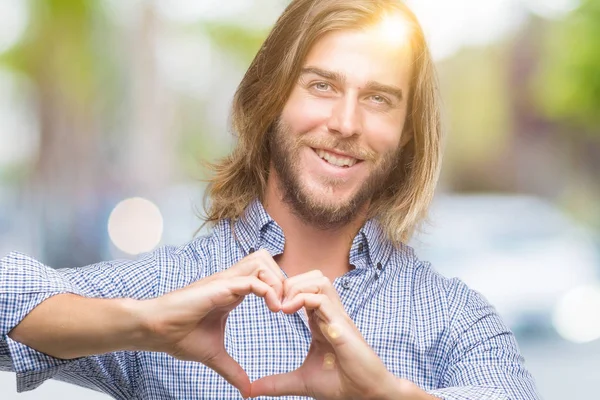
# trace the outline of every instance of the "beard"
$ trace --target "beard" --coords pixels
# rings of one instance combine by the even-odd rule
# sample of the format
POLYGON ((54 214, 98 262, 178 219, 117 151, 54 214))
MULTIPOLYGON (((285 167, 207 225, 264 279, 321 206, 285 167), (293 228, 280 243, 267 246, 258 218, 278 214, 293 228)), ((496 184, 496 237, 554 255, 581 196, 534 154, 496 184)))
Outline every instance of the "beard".
MULTIPOLYGON (((306 134, 298 135, 294 134, 289 126, 279 118, 269 133, 269 146, 272 164, 279 179, 279 189, 283 196, 283 200, 290 208, 293 213, 306 223, 323 230, 335 229, 346 225, 356 220, 376 194, 383 191, 390 176, 399 163, 401 149, 400 146, 380 155, 368 150, 362 149, 356 139, 342 139, 338 137, 330 136, 323 138, 318 138, 306 134), (326 148, 337 149, 354 157, 370 163, 373 167, 368 177, 360 187, 346 200, 328 201, 311 192, 307 186, 301 182, 300 173, 300 149, 307 147, 313 148, 326 148)), ((321 178, 324 185, 332 189, 343 184, 343 179, 330 178, 321 178)))

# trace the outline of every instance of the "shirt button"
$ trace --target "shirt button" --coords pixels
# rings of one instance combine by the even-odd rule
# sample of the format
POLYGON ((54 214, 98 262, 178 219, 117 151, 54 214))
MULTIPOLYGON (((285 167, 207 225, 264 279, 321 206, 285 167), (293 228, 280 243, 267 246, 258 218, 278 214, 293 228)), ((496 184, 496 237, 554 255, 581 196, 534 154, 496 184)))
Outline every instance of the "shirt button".
POLYGON ((358 252, 361 253, 363 252, 364 246, 362 242, 360 244, 359 242, 358 248, 358 252))
POLYGON ((342 287, 345 289, 349 289, 350 287, 350 283, 348 279, 344 279, 343 281, 342 279, 342 287))
POLYGON ((377 264, 377 268, 378 270, 382 270, 382 265, 379 261, 377 264))
POLYGON ((252 246, 249 250, 249 254, 251 254, 255 252, 255 250, 252 246))

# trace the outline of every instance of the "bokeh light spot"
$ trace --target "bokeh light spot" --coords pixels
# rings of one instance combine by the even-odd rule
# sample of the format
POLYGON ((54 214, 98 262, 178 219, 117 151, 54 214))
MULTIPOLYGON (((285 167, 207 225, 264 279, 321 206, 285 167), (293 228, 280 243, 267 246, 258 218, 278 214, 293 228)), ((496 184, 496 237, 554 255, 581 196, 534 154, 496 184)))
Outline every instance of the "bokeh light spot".
POLYGON ((577 343, 585 343, 600 339, 600 285, 587 285, 572 290, 565 294, 559 301, 554 311, 553 320, 554 327, 557 331, 564 339, 577 343))
POLYGON ((150 201, 142 198, 132 198, 121 201, 112 211, 108 223, 108 230, 109 236, 112 242, 119 250, 132 255, 136 255, 145 252, 150 251, 160 243, 163 232, 163 218, 160 211, 156 205, 150 201))

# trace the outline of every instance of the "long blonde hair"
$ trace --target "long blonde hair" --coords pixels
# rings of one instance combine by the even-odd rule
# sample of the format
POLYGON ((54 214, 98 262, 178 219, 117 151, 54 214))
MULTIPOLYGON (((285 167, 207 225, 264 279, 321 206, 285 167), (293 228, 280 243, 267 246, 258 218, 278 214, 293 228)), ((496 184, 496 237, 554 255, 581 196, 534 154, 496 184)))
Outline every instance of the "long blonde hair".
POLYGON ((414 55, 413 70, 405 132, 411 139, 404 147, 398 163, 383 191, 370 202, 369 217, 377 218, 385 230, 389 239, 396 245, 409 239, 414 231, 426 216, 438 179, 441 162, 441 131, 439 103, 434 66, 421 28, 414 14, 399 0, 293 0, 282 14, 251 64, 235 94, 232 110, 232 129, 238 136, 237 145, 230 155, 210 166, 214 174, 207 187, 206 222, 215 223, 225 218, 238 219, 252 200, 256 198, 262 199, 266 189, 270 163, 270 153, 267 134, 280 114, 298 78, 305 58, 314 43, 325 34, 334 31, 357 29, 377 24, 387 15, 400 15, 410 27, 410 41, 414 55))

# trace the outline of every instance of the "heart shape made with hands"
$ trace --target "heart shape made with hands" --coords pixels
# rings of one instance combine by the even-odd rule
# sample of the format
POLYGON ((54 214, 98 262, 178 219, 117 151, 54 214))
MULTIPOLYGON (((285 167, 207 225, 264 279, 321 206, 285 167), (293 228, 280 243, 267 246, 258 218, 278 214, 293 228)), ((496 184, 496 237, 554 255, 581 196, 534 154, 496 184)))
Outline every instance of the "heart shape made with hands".
POLYGON ((199 361, 219 374, 239 390, 243 397, 298 395, 320 399, 383 398, 382 393, 389 393, 395 378, 363 338, 360 332, 346 312, 336 290, 329 279, 317 270, 287 278, 266 250, 261 250, 246 257, 232 267, 203 279, 187 287, 157 298, 158 305, 150 309, 158 315, 157 307, 168 315, 161 319, 162 334, 157 337, 172 337, 172 341, 166 340, 166 352, 179 359, 199 361), (312 340, 307 356, 299 368, 290 372, 264 377, 252 382, 241 366, 227 353, 224 344, 226 322, 229 315, 250 293, 263 298, 270 311, 291 314, 306 309, 312 340))
POLYGON ((307 355, 302 365, 296 370, 282 374, 263 377, 251 383, 251 397, 264 395, 271 396, 293 395, 332 399, 339 396, 334 395, 340 392, 341 384, 336 365, 337 361, 335 346, 343 342, 344 324, 336 323, 336 319, 345 319, 353 325, 346 313, 335 289, 328 278, 324 277, 321 271, 313 271, 284 280, 281 309, 285 314, 292 314, 305 309, 312 337, 312 341, 307 355))
POLYGON ((283 280, 280 290, 280 302, 278 307, 273 304, 275 300, 265 293, 264 298, 269 309, 274 312, 282 311, 288 315, 306 309, 312 340, 308 353, 302 365, 296 370, 281 374, 262 377, 248 385, 236 385, 244 397, 297 395, 312 397, 318 399, 335 399, 364 398, 365 393, 371 394, 385 387, 391 375, 379 358, 366 342, 346 312, 336 290, 329 279, 318 270, 288 278, 283 280))

